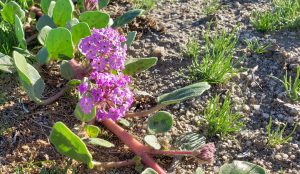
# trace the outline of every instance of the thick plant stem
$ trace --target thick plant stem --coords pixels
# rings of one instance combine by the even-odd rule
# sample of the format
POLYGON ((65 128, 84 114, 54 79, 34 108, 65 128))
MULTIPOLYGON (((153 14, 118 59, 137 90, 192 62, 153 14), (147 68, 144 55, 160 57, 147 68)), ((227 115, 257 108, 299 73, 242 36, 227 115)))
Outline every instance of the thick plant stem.
POLYGON ((147 151, 148 147, 147 147, 134 138, 132 135, 127 132, 121 127, 114 122, 114 121, 110 119, 106 119, 102 121, 103 125, 112 132, 133 151, 136 155, 140 156, 143 163, 149 167, 150 167, 160 174, 166 174, 166 171, 159 166, 153 159, 152 157, 148 155, 146 151, 147 151))
POLYGON ((158 105, 150 109, 145 111, 139 112, 126 113, 125 117, 142 117, 147 116, 155 112, 160 110, 161 109, 165 107, 165 105, 158 105))
POLYGON ((45 100, 42 100, 40 104, 39 102, 39 105, 47 105, 52 103, 62 96, 63 96, 68 87, 64 87, 64 88, 53 96, 45 100))
POLYGON ((93 163, 96 168, 101 170, 109 168, 117 168, 133 165, 136 163, 134 160, 124 160, 126 161, 110 162, 98 162, 94 161, 93 163))

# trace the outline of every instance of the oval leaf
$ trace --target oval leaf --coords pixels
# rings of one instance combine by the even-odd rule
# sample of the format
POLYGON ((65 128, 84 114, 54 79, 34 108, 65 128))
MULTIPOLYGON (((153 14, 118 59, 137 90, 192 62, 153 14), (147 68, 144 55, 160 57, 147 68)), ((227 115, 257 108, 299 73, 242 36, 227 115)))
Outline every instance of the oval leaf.
POLYGON ((131 10, 125 13, 121 16, 117 18, 116 19, 114 22, 115 23, 111 26, 114 28, 121 27, 126 24, 132 21, 133 19, 134 21, 134 18, 140 15, 141 13, 142 15, 143 10, 141 9, 133 9, 135 10, 131 10))
POLYGON ((1 16, 4 21, 6 21, 12 25, 14 25, 15 21, 15 15, 17 15, 21 21, 24 21, 25 17, 25 13, 22 9, 16 2, 12 1, 11 1, 7 3, 6 3, 1 11, 1 16))
POLYGON ((154 115, 150 117, 149 116, 148 123, 148 130, 151 134, 160 133, 164 133, 168 131, 172 128, 173 124, 173 117, 169 112, 163 111, 159 111, 161 112, 158 112, 154 115))
POLYGON ((96 115, 96 107, 94 106, 91 113, 89 114, 85 114, 82 110, 79 103, 77 103, 74 113, 77 119, 81 120, 79 121, 87 122, 93 119, 96 115))
POLYGON ((266 173, 264 168, 263 168, 258 165, 249 162, 243 161, 239 161, 235 160, 231 163, 228 163, 221 166, 219 173, 220 174, 236 173, 241 174, 264 174, 266 173))
POLYGON ((86 22, 89 26, 91 28, 103 28, 107 26, 109 22, 110 17, 107 13, 103 13, 98 11, 87 11, 83 13, 79 16, 79 21, 84 22, 86 22))
POLYGON ((123 118, 122 118, 118 120, 118 124, 119 123, 126 127, 130 127, 131 126, 130 122, 123 118))
POLYGON ((41 0, 40 3, 41 8, 44 14, 47 14, 48 13, 48 9, 50 5, 51 1, 52 0, 41 0))
POLYGON ((132 58, 126 61, 125 64, 125 69, 123 71, 124 74, 129 75, 133 75, 137 73, 141 72, 150 68, 155 65, 156 65, 157 62, 157 58, 155 57, 152 57, 148 58, 142 58, 136 59, 138 58, 132 58))
POLYGON ((8 73, 12 73, 12 70, 13 64, 11 60, 11 57, 8 56, 4 54, 0 53, 0 70, 8 73))
POLYGON ((70 61, 63 60, 60 66, 60 68, 61 76, 66 79, 69 80, 73 79, 75 76, 75 74, 73 68, 69 62, 70 61))
POLYGON ((175 143, 178 148, 182 150, 196 150, 200 148, 201 146, 205 144, 206 140, 206 138, 200 134, 194 133, 192 132, 190 132, 180 136, 178 137, 175 143))
POLYGON ((128 46, 126 47, 130 47, 136 36, 137 32, 135 31, 131 31, 133 32, 129 32, 127 36, 126 42, 124 43, 128 46))
POLYGON ((23 25, 19 17, 17 16, 19 15, 15 15, 15 33, 18 41, 21 48, 26 49, 27 47, 27 46, 24 33, 23 25))
POLYGON ((155 135, 146 135, 144 138, 144 140, 147 144, 155 149, 159 150, 161 147, 161 146, 158 141, 155 135))
POLYGON ((110 0, 98 0, 98 5, 99 9, 101 9, 105 7, 109 4, 110 0))
POLYGON ((90 35, 91 33, 90 29, 87 23, 83 22, 81 22, 71 27, 71 31, 73 43, 75 46, 76 47, 81 39, 90 35))
POLYGON ((159 104, 167 105, 172 104, 178 103, 182 101, 186 100, 190 98, 199 96, 204 92, 209 89, 210 89, 210 85, 206 82, 199 82, 201 83, 196 83, 174 91, 170 93, 164 94, 158 97, 157 99, 159 104))
POLYGON ((96 126, 92 125, 86 125, 85 124, 84 129, 90 138, 94 138, 98 136, 100 132, 100 128, 96 126))
POLYGON ((65 28, 59 27, 58 28, 52 29, 48 34, 46 41, 45 47, 47 48, 49 56, 49 58, 56 59, 71 59, 73 56, 73 48, 72 37, 70 31, 65 28))
POLYGON ((46 40, 49 33, 52 28, 48 26, 46 26, 42 28, 38 35, 38 40, 40 43, 40 44, 44 45, 46 40))
POLYGON ((36 25, 37 30, 40 31, 46 26, 50 27, 51 28, 56 28, 56 26, 53 21, 52 18, 47 15, 42 15, 44 16, 40 17, 36 25))
POLYGON ((42 65, 47 64, 48 60, 49 60, 47 48, 43 47, 44 48, 41 48, 37 54, 37 59, 38 63, 42 65))
POLYGON ((140 174, 158 174, 156 171, 151 168, 147 168, 140 174))
POLYGON ((56 150, 61 154, 71 158, 78 161, 82 162, 86 164, 91 168, 93 167, 92 158, 92 157, 86 146, 82 140, 69 129, 66 125, 61 122, 56 122, 58 123, 55 123, 51 131, 50 136, 50 142, 54 145, 56 150))
POLYGON ((114 147, 114 144, 111 143, 103 139, 97 138, 89 138, 89 139, 88 143, 96 146, 100 146, 110 148, 110 147, 114 147))
POLYGON ((56 0, 56 3, 53 10, 53 19, 54 23, 58 26, 64 27, 68 21, 72 19, 72 14, 74 10, 73 2, 70 0, 56 0))

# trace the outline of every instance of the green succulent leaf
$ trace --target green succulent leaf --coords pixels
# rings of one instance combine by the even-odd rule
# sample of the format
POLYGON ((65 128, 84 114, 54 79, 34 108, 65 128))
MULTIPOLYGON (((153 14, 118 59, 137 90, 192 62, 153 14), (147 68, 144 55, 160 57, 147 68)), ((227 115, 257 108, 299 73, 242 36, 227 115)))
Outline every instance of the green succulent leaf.
POLYGON ((64 123, 60 122, 56 122, 53 127, 50 134, 50 142, 54 145, 56 150, 61 154, 73 159, 84 163, 88 165, 90 167, 88 168, 93 168, 92 157, 86 146, 83 141, 68 128, 64 123))
POLYGON ((52 0, 41 0, 40 3, 41 8, 44 14, 47 14, 48 12, 49 7, 52 0))
POLYGON ((27 47, 27 46, 24 33, 23 25, 19 17, 17 16, 19 15, 15 15, 15 29, 16 37, 18 41, 21 48, 26 49, 27 47))
POLYGON ((98 136, 100 132, 100 128, 96 126, 92 125, 86 125, 85 124, 84 129, 90 138, 94 138, 98 136))
POLYGON ((61 60, 66 59, 68 60, 72 58, 73 56, 73 46, 71 32, 65 28, 61 27, 59 27, 49 31, 45 44, 46 49, 47 48, 49 56, 49 58, 53 59, 57 59, 61 60))
POLYGON ((126 61, 125 64, 125 69, 123 71, 124 74, 129 75, 133 75, 140 72, 144 71, 150 68, 155 65, 156 65, 157 61, 157 58, 155 57, 151 57, 149 58, 132 58, 126 61))
POLYGON ((141 174, 158 174, 154 169, 150 168, 146 168, 141 174))
POLYGON ((151 134, 162 133, 168 132, 172 127, 173 125, 173 115, 168 112, 164 111, 160 111, 153 115, 154 116, 149 117, 147 127, 148 125, 148 130, 151 134))
POLYGON ((101 9, 105 7, 109 4, 110 0, 98 0, 98 8, 101 9))
POLYGON ((13 64, 11 60, 12 58, 10 56, 0 53, 0 71, 3 71, 8 73, 12 73, 13 64))
POLYGON ((47 48, 44 47, 40 49, 37 54, 37 60, 40 65, 42 65, 47 64, 48 60, 49 60, 47 48))
POLYGON ((72 19, 72 14, 74 10, 74 6, 72 0, 56 0, 56 2, 55 6, 53 10, 53 19, 54 23, 58 26, 63 27, 67 24, 66 23, 72 19))
POLYGON ((43 27, 40 31, 38 35, 38 40, 42 46, 43 45, 44 45, 46 40, 49 33, 52 28, 48 26, 44 26, 46 27, 43 27))
POLYGON ((165 94, 162 95, 157 98, 159 104, 167 105, 179 103, 180 102, 186 100, 190 98, 199 96, 204 92, 209 89, 210 89, 210 85, 206 82, 200 82, 181 88, 169 93, 165 94))
POLYGON ((90 35, 91 33, 90 29, 87 23, 83 22, 81 22, 71 27, 71 29, 72 39, 75 46, 76 47, 81 39, 90 35))
POLYGON ((147 144, 155 149, 159 150, 160 148, 161 150, 161 145, 159 143, 155 135, 146 135, 144 138, 144 140, 147 144))
POLYGON ((70 61, 63 60, 61 63, 60 68, 61 76, 65 79, 70 80, 74 78, 75 77, 75 73, 73 69, 73 68, 69 62, 70 61))
POLYGON ((50 27, 51 28, 56 28, 56 26, 53 21, 52 18, 47 15, 42 15, 44 16, 40 17, 36 25, 37 30, 40 31, 46 26, 50 27))
POLYGON ((107 26, 108 26, 109 21, 110 17, 107 13, 103 13, 98 11, 87 11, 83 13, 79 16, 79 21, 82 22, 86 22, 89 26, 91 28, 103 28, 107 26))
POLYGON ((47 12, 48 16, 53 17, 53 13, 55 5, 56 5, 56 1, 51 1, 51 2, 48 9, 48 14, 47 12))
POLYGON ((81 84, 81 80, 77 79, 73 79, 71 80, 66 84, 70 87, 75 87, 80 85, 81 84))
POLYGON ((86 114, 83 112, 79 103, 77 103, 74 113, 77 119, 81 120, 79 121, 87 122, 92 120, 96 115, 96 107, 94 106, 90 114, 86 114))
POLYGON ((184 134, 178 137, 176 140, 175 144, 179 149, 184 150, 195 150, 199 148, 205 144, 206 143, 206 139, 203 135, 191 132, 184 134))
POLYGON ((244 161, 239 161, 235 160, 231 163, 228 163, 221 166, 219 173, 220 174, 236 173, 241 174, 264 174, 266 173, 265 169, 261 167, 258 165, 248 162, 244 161))
POLYGON ((14 51, 13 54, 14 63, 18 72, 19 77, 22 85, 27 93, 31 99, 37 103, 40 103, 41 101, 40 99, 44 90, 45 86, 44 82, 36 69, 31 65, 27 63, 25 58, 23 55, 16 51, 14 51))
POLYGON ((137 32, 135 31, 131 31, 133 32, 129 32, 127 36, 127 39, 125 43, 127 46, 128 47, 130 47, 132 44, 136 36, 137 32))
POLYGON ((88 141, 88 143, 96 146, 100 146, 108 148, 113 147, 115 147, 115 145, 103 139, 97 138, 89 138, 88 141))
POLYGON ((3 20, 11 24, 12 25, 16 24, 15 23, 15 15, 17 15, 21 21, 24 21, 25 17, 25 13, 19 5, 14 1, 9 1, 11 2, 6 3, 1 11, 1 16, 3 20))
POLYGON ((140 15, 142 14, 143 10, 141 9, 133 9, 135 10, 131 10, 125 13, 121 16, 117 18, 116 19, 114 22, 115 23, 111 26, 114 28, 121 27, 126 24, 134 20, 134 18, 135 18, 140 15))
POLYGON ((131 126, 130 122, 123 118, 122 118, 118 120, 118 124, 119 123, 126 127, 130 127, 131 126))

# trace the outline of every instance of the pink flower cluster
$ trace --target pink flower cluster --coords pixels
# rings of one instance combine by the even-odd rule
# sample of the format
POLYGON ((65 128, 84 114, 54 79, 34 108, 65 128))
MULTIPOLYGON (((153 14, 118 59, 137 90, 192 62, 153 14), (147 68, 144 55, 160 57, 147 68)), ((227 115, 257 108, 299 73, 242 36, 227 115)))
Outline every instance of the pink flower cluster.
POLYGON ((110 118, 114 120, 117 120, 125 115, 133 102, 133 94, 128 86, 130 83, 130 78, 119 71, 124 69, 124 65, 126 54, 126 46, 122 48, 122 42, 126 41, 125 37, 120 35, 117 31, 111 28, 105 29, 94 29, 91 36, 85 38, 80 42, 79 47, 82 54, 84 54, 89 61, 93 71, 90 73, 88 82, 83 82, 79 85, 78 89, 82 97, 79 102, 83 112, 87 114, 91 113, 94 106, 97 108, 97 112, 96 116, 98 120, 110 118), (117 74, 112 74, 111 70, 117 71, 117 74))

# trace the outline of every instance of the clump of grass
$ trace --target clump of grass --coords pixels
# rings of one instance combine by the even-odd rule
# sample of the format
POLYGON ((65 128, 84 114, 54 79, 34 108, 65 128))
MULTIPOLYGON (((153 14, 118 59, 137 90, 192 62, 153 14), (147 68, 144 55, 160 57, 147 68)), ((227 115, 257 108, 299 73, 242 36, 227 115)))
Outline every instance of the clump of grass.
POLYGON ((224 30, 221 32, 216 31, 214 35, 210 37, 209 32, 204 32, 205 45, 204 56, 200 63, 198 59, 194 59, 191 66, 189 68, 189 78, 194 81, 200 81, 198 80, 206 81, 210 83, 224 83, 237 74, 238 70, 234 66, 233 55, 235 51, 235 48, 237 41, 236 33, 237 29, 234 29, 231 33, 224 30))
POLYGON ((203 11, 206 16, 215 14, 220 8, 221 5, 220 4, 219 0, 205 0, 205 2, 204 6, 203 11))
POLYGON ((293 133, 295 132, 297 126, 295 125, 291 133, 284 137, 284 135, 283 135, 285 132, 287 124, 284 124, 283 128, 281 130, 281 125, 277 126, 276 130, 272 130, 272 119, 270 116, 269 122, 266 129, 267 129, 268 138, 267 136, 268 141, 268 145, 272 146, 270 147, 275 147, 277 145, 282 145, 292 140, 293 133))
POLYGON ((265 32, 283 29, 284 28, 291 28, 289 29, 297 28, 300 26, 299 22, 300 12, 300 4, 298 0, 272 0, 272 6, 273 6, 272 10, 264 11, 266 12, 254 12, 252 16, 251 21, 252 25, 259 31, 265 32))
POLYGON ((245 40, 245 42, 247 46, 248 49, 252 52, 258 54, 262 54, 267 52, 267 50, 270 46, 270 44, 264 44, 260 43, 257 39, 253 39, 251 40, 245 40))
POLYGON ((133 4, 134 8, 144 9, 144 10, 148 11, 154 8, 156 4, 157 0, 131 0, 131 1, 133 4))
POLYGON ((182 51, 184 55, 188 56, 188 57, 192 58, 193 62, 194 61, 198 60, 200 51, 200 46, 198 42, 198 39, 195 37, 190 37, 186 45, 185 46, 182 51))
POLYGON ((237 132, 238 131, 244 126, 244 122, 240 119, 244 116, 240 114, 232 112, 232 102, 229 96, 225 96, 224 100, 222 104, 220 104, 220 98, 218 95, 209 101, 209 102, 204 112, 204 118, 206 119, 208 126, 208 136, 214 136, 216 135, 225 136, 231 133, 237 132))
POLYGON ((0 21, 0 52, 4 54, 9 55, 12 53, 13 49, 13 47, 18 45, 18 43, 13 29, 9 24, 2 21, 1 23, 0 21))

